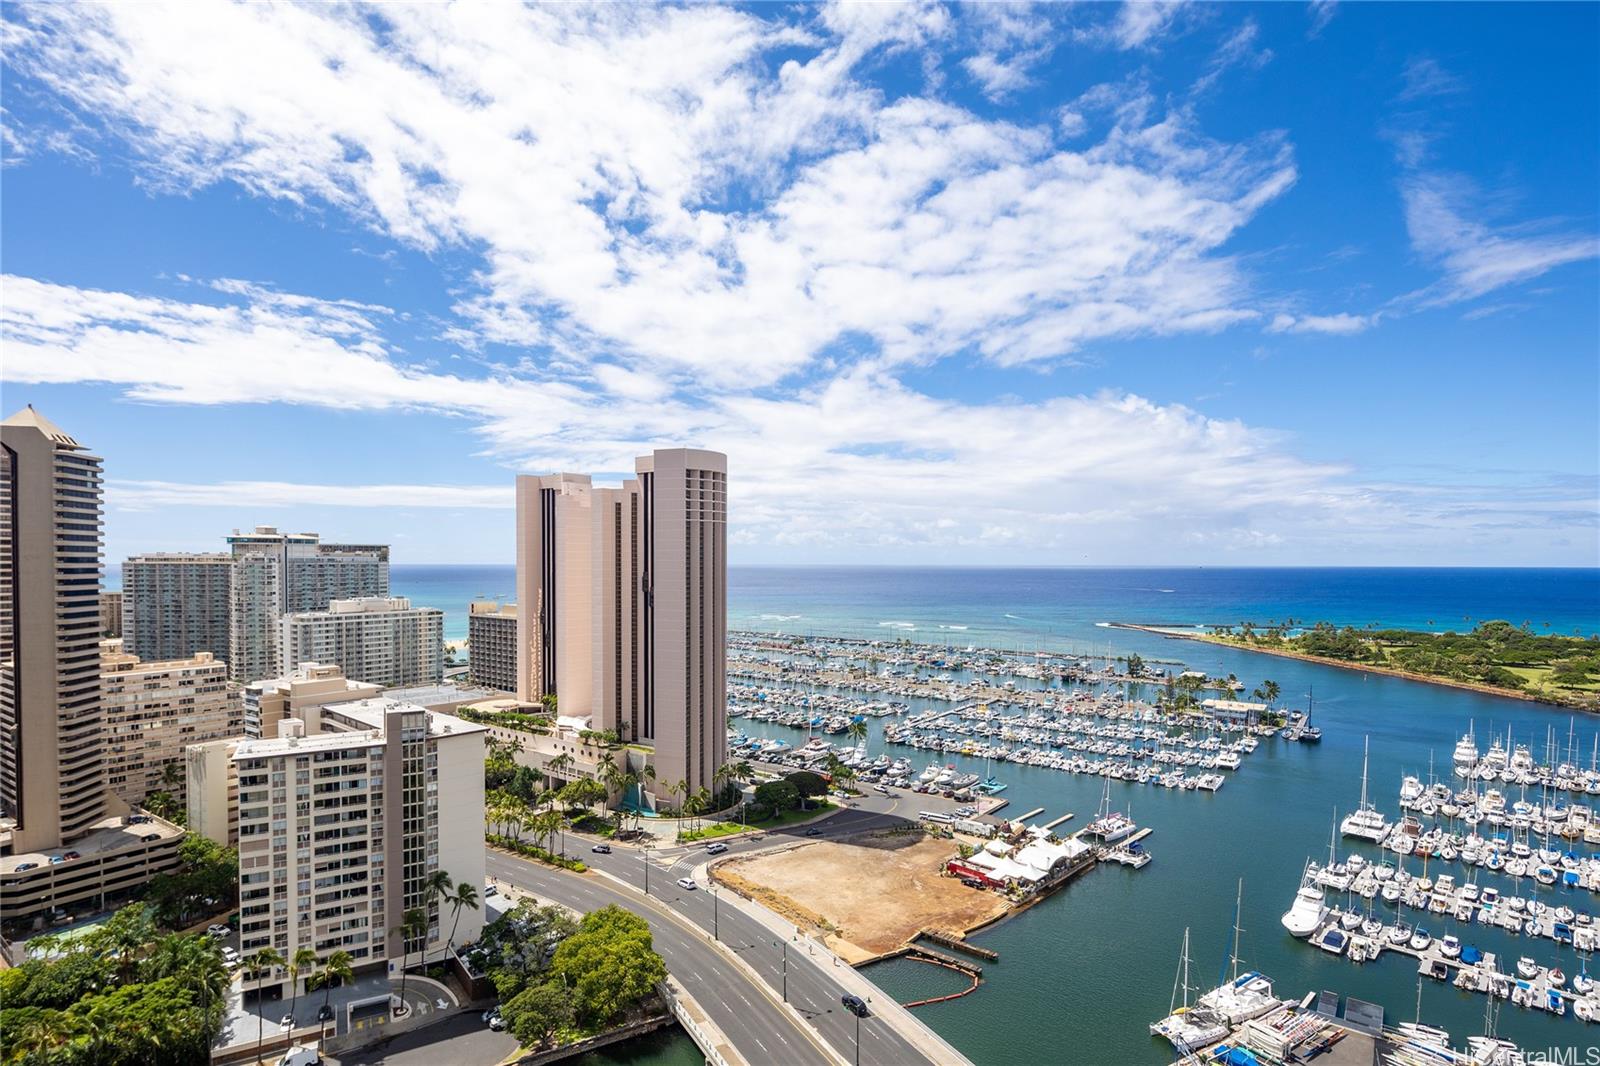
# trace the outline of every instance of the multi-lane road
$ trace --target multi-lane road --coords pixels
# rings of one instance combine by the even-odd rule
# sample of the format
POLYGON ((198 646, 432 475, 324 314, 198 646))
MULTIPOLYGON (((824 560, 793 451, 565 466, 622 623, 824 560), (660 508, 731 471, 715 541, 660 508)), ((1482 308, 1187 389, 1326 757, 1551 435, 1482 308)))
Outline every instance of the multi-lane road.
MULTIPOLYGON (((708 859, 703 845, 641 850, 619 846, 609 855, 589 852, 591 841, 569 834, 566 849, 613 878, 568 873, 491 850, 487 869, 491 876, 577 910, 589 911, 615 902, 648 919, 656 946, 671 972, 751 1063, 811 1064, 843 1061, 871 1066, 907 1066, 939 1060, 926 1046, 918 1046, 876 1015, 860 1020, 841 1006, 844 992, 835 958, 809 955, 807 942, 793 935, 783 936, 703 886, 690 891, 677 882, 708 859), (803 1025, 785 1006, 785 1002, 807 1021, 803 1025)), ((908 796, 903 799, 872 797, 815 825, 815 836, 836 837, 906 821, 897 808, 924 797, 908 796)), ((768 848, 787 838, 806 836, 814 827, 795 827, 727 843, 730 853, 768 848)))

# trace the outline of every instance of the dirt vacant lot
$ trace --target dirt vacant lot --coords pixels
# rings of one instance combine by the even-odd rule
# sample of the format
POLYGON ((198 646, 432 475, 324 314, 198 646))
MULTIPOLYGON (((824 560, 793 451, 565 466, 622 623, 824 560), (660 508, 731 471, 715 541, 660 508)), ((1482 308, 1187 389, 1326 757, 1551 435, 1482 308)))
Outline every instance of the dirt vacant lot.
POLYGON ((717 865, 714 875, 795 922, 823 930, 836 950, 849 961, 896 950, 926 927, 958 933, 1002 915, 1008 904, 996 894, 968 888, 955 878, 941 876, 942 864, 954 854, 951 842, 907 836, 814 842, 779 853, 735 860, 717 865))

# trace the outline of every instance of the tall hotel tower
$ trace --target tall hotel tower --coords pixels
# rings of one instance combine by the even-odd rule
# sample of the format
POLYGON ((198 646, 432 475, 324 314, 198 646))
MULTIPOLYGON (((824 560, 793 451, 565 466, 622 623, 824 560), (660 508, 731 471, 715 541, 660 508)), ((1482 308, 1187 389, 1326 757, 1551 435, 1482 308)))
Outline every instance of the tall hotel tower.
POLYGON ((0 816, 13 821, 10 852, 53 848, 88 833, 106 814, 103 721, 100 674, 101 460, 29 406, 0 423, 0 816))
POLYGON ((561 715, 589 719, 594 729, 612 729, 625 741, 652 744, 658 783, 685 781, 690 791, 709 788, 726 755, 726 455, 689 449, 663 449, 635 460, 636 477, 615 488, 595 488, 586 474, 518 477, 518 696, 527 701, 554 694, 561 715))

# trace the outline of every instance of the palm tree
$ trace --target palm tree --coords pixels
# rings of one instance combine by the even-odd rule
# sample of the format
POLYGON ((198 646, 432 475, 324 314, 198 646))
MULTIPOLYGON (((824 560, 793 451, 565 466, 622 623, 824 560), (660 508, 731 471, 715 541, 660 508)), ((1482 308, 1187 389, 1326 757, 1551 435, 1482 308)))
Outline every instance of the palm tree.
POLYGON ((657 773, 653 764, 647 763, 640 770, 639 779, 638 809, 635 813, 636 829, 642 817, 644 782, 648 781, 654 784, 657 779, 657 773))
POLYGON ((401 1005, 399 1013, 404 1013, 409 1009, 405 1003, 404 997, 409 959, 410 944, 413 939, 425 935, 427 930, 427 914, 422 908, 411 908, 404 911, 401 923, 390 932, 399 932, 402 938, 402 978, 400 995, 401 1005))
POLYGON ((1269 706, 1273 704, 1279 696, 1281 692, 1280 686, 1275 681, 1269 680, 1264 680, 1261 689, 1262 695, 1269 706))
POLYGON ((609 759, 601 765, 597 775, 599 781, 607 790, 607 800, 610 795, 623 787, 623 779, 627 776, 625 770, 614 761, 609 759))
POLYGON ((294 1015, 297 1005, 299 989, 299 977, 303 974, 311 972, 317 967, 319 960, 314 950, 307 947, 301 947, 294 952, 288 963, 288 972, 290 976, 292 987, 292 995, 290 1016, 294 1015))
POLYGON ((322 962, 318 977, 325 990, 324 1008, 328 1007, 334 981, 348 981, 353 979, 352 957, 349 952, 341 949, 333 952, 322 962))
POLYGON ((441 903, 446 902, 450 899, 454 886, 450 875, 445 870, 436 870, 426 878, 424 885, 424 893, 428 909, 437 915, 441 903))
POLYGON ((575 760, 571 754, 564 753, 546 762, 545 766, 546 776, 554 775, 564 777, 574 764, 575 760))
MULTIPOLYGON (((265 978, 273 968, 284 965, 285 961, 282 955, 271 947, 265 947, 250 955, 245 962, 251 974, 257 981, 258 1009, 261 1005, 265 978)), ((257 1060, 261 1057, 260 1050, 265 1028, 266 1018, 263 1014, 258 1023, 257 1060)))
POLYGON ((697 817, 710 809, 712 797, 710 790, 703 785, 695 793, 697 821, 697 829, 700 824, 697 817))
POLYGON ((868 748, 864 745, 869 736, 869 728, 863 718, 857 717, 851 720, 846 733, 863 746, 863 755, 867 754, 868 748))
POLYGON ((479 892, 475 885, 465 880, 456 883, 454 895, 446 898, 452 909, 453 920, 447 944, 447 954, 453 951, 453 942, 459 920, 459 914, 463 907, 474 911, 480 909, 479 892))

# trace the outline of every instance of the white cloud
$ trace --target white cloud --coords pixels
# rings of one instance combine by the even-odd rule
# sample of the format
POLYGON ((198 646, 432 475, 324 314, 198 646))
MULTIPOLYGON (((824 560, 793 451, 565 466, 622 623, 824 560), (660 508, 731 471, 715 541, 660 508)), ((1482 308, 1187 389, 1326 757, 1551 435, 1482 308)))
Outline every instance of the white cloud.
POLYGON ((1118 47, 1125 50, 1139 48, 1150 44, 1171 27, 1179 13, 1187 6, 1186 0, 1124 0, 1113 22, 1104 28, 1104 35, 1118 47))
POLYGON ((1277 313, 1267 327, 1267 331, 1275 333, 1315 333, 1345 335, 1362 332, 1376 323, 1378 315, 1358 315, 1344 312, 1327 315, 1305 315, 1297 316, 1286 313, 1277 313))
POLYGON ((1310 18, 1311 24, 1307 31, 1307 37, 1313 39, 1319 36, 1336 15, 1338 6, 1338 0, 1310 0, 1307 6, 1307 11, 1310 18))
MULTIPOLYGON (((1098 337, 1183 331, 1251 317, 1248 286, 1219 248, 1293 172, 1281 138, 1239 146, 1206 141, 1181 114, 1146 125, 1153 100, 1123 101, 1107 144, 1064 152, 1049 129, 1012 126, 920 97, 886 100, 855 72, 875 52, 920 47, 950 31, 940 7, 838 4, 795 23, 722 8, 418 6, 281 8, 250 5, 167 6, 152 4, 26 8, 13 61, 138 151, 145 181, 182 190, 227 180, 264 195, 347 212, 411 246, 482 249, 482 266, 455 308, 484 341, 550 347, 577 361, 607 356, 728 389, 775 383, 806 368, 841 334, 863 335, 900 358, 929 360, 1000 334, 1017 340, 984 347, 999 361, 1059 357, 1098 337), (762 64, 778 46, 803 50, 770 75, 762 64), (1141 150, 1162 137, 1182 153, 1141 150), (734 187, 757 202, 725 207, 734 187), (1021 324, 1034 314, 1048 317, 1046 329, 1021 324)), ((1021 84, 1028 57, 1043 54, 1027 9, 1005 9, 979 36, 995 91, 1021 84)), ((1124 18, 1126 39, 1145 41, 1172 17, 1171 7, 1137 4, 1124 18)))
POLYGON ((1422 257, 1444 269, 1445 279, 1422 294, 1424 303, 1442 304, 1479 297, 1502 287, 1534 278, 1565 264, 1591 259, 1600 253, 1600 239, 1592 232, 1558 231, 1554 223, 1540 222, 1499 228, 1470 217, 1476 193, 1465 179, 1441 173, 1411 172, 1401 182, 1407 227, 1413 247, 1422 257))
POLYGON ((134 511, 176 507, 217 507, 266 509, 283 509, 305 507, 514 509, 515 495, 511 483, 493 486, 402 485, 327 485, 262 481, 233 481, 205 484, 113 479, 106 484, 107 502, 116 509, 134 511))
POLYGON ((1229 69, 1238 66, 1259 70, 1273 59, 1273 52, 1268 48, 1255 48, 1259 34, 1259 26, 1254 19, 1247 19, 1220 45, 1209 60, 1205 70, 1191 88, 1191 95, 1202 94, 1214 86, 1229 69))

